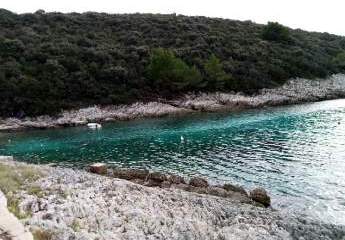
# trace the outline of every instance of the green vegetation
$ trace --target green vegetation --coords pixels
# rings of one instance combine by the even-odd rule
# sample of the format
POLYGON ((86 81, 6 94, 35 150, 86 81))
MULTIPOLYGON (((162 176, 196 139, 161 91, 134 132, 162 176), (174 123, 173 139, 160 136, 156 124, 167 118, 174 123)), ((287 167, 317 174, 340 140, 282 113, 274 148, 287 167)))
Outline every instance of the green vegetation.
POLYGON ((36 229, 32 231, 33 236, 34 240, 50 240, 54 239, 54 233, 48 230, 38 229, 36 229))
POLYGON ((15 193, 20 190, 23 189, 27 190, 30 194, 36 195, 37 194, 41 194, 42 190, 37 187, 28 185, 36 180, 43 175, 33 168, 28 166, 11 166, 4 164, 0 164, 0 190, 5 194, 7 198, 8 206, 9 211, 13 213, 18 219, 27 218, 31 213, 24 213, 20 211, 19 204, 19 199, 16 198, 15 193))
POLYGON ((345 70, 345 51, 344 51, 340 53, 333 59, 335 65, 339 68, 345 70))
POLYGON ((61 110, 97 104, 113 104, 128 103, 139 100, 145 101, 160 97, 169 98, 191 91, 239 91, 254 92, 261 88, 276 86, 293 77, 324 77, 333 73, 345 72, 340 55, 345 51, 345 38, 325 33, 308 32, 289 29, 277 23, 270 23, 266 26, 247 21, 243 22, 231 20, 201 17, 189 17, 177 15, 131 14, 115 15, 100 13, 69 14, 37 12, 33 14, 16 14, 0 8, 0 116, 12 116, 21 117, 26 115, 55 114, 61 110))
POLYGON ((79 232, 81 228, 80 221, 78 219, 74 219, 71 225, 71 229, 72 228, 74 232, 79 232))
POLYGON ((159 49, 155 49, 152 54, 150 61, 150 63, 147 68, 148 78, 153 81, 151 82, 152 88, 162 89, 168 93, 166 94, 201 88, 199 87, 202 86, 202 77, 196 66, 190 67, 183 61, 175 56, 173 52, 169 50, 159 49))
POLYGON ((286 27, 276 22, 269 22, 263 29, 262 35, 263 39, 270 41, 284 42, 288 42, 290 40, 290 36, 289 29, 286 27))
POLYGON ((211 56, 204 65, 207 82, 207 89, 210 90, 221 90, 225 89, 225 85, 226 86, 230 88, 233 86, 231 82, 231 77, 228 73, 227 75, 223 69, 223 66, 219 59, 214 55, 211 55, 211 56))

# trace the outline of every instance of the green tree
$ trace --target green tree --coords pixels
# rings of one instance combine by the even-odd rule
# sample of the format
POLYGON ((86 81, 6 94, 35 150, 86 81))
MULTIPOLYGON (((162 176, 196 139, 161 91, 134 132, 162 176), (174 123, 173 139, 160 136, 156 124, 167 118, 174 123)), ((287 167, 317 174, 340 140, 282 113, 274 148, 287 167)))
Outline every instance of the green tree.
POLYGON ((150 63, 147 68, 148 77, 152 80, 156 88, 174 91, 194 90, 203 86, 201 74, 195 66, 190 67, 181 59, 176 57, 171 50, 163 49, 160 48, 153 50, 151 57, 150 63))
POLYGON ((224 69, 223 71, 223 66, 219 59, 214 55, 211 55, 209 59, 205 62, 204 67, 206 75, 207 84, 207 88, 211 90, 222 90, 226 87, 224 86, 229 86, 229 83, 232 77, 225 73, 224 69))
POLYGON ((336 66, 342 69, 345 69, 345 51, 338 53, 336 57, 334 57, 333 62, 336 66))
POLYGON ((277 22, 268 22, 268 24, 263 28, 262 35, 263 39, 270 41, 284 42, 288 42, 290 40, 290 36, 289 29, 286 27, 282 25, 277 22))

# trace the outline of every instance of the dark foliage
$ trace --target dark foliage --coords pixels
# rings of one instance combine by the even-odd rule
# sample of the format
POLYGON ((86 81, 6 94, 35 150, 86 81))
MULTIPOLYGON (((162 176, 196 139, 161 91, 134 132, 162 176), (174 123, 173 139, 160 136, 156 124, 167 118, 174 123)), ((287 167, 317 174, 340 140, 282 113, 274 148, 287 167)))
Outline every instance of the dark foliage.
POLYGON ((270 41, 285 42, 289 42, 290 39, 291 41, 290 36, 289 29, 286 27, 276 22, 270 22, 263 28, 262 37, 263 35, 263 39, 270 41))
MULTIPOLYGON (((19 15, 0 9, 0 116, 53 114, 65 109, 95 104, 112 104, 127 103, 138 100, 148 100, 158 97, 172 97, 187 91, 254 91, 263 87, 277 86, 292 77, 324 77, 333 73, 344 71, 343 54, 345 50, 345 38, 325 33, 311 33, 300 30, 287 29, 288 38, 283 38, 278 26, 278 37, 265 37, 264 31, 276 34, 277 29, 253 23, 202 17, 191 17, 171 15, 136 14, 128 15, 115 15, 92 13, 76 14, 47 13, 38 10, 35 14, 23 14, 19 15)), ((283 36, 286 32, 283 26, 283 36)))
POLYGON ((152 80, 151 87, 158 90, 160 89, 166 92, 166 94, 196 89, 200 89, 203 84, 201 75, 196 66, 190 67, 183 61, 175 56, 173 52, 169 50, 161 49, 155 49, 152 54, 151 58, 150 63, 147 68, 148 75, 148 79, 152 80))

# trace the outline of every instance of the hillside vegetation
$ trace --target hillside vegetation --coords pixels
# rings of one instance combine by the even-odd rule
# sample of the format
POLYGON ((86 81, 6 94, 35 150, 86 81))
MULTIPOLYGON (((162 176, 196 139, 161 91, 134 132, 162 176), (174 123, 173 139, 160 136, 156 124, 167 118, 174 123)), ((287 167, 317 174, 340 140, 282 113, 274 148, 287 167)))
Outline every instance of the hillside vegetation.
POLYGON ((201 17, 189 17, 177 15, 156 15, 148 14, 112 15, 101 13, 70 14, 37 12, 33 14, 15 14, 6 10, 0 10, 0 115, 21 117, 25 115, 54 114, 61 110, 96 104, 102 105, 127 103, 139 100, 146 101, 157 98, 171 98, 183 93, 193 91, 244 91, 250 93, 264 87, 275 87, 294 77, 315 78, 345 71, 345 38, 325 33, 313 33, 300 30, 293 30, 276 23, 261 25, 248 21, 243 22, 231 20, 201 17))

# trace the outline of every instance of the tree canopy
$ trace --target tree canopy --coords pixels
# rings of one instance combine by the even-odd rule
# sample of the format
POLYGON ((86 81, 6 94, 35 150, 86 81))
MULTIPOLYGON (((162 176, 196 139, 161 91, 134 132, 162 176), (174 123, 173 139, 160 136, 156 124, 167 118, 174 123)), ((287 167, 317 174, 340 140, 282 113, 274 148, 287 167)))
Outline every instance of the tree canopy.
POLYGON ((81 14, 47 13, 41 10, 31 14, 16 14, 0 8, 0 116, 8 116, 54 114, 61 110, 97 104, 113 104, 128 103, 140 100, 144 101, 159 97, 170 98, 191 91, 238 91, 253 92, 264 87, 273 87, 283 83, 290 78, 298 77, 315 78, 345 71, 343 61, 343 54, 345 50, 345 38, 325 33, 308 32, 300 30, 293 30, 276 23, 261 25, 247 21, 243 22, 225 19, 154 14, 110 14, 89 12, 81 14))

